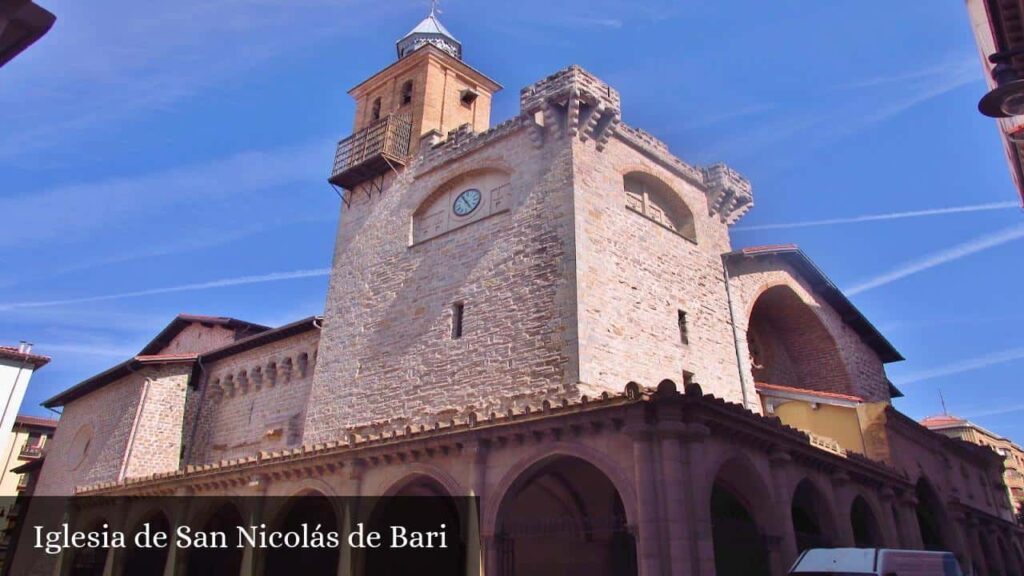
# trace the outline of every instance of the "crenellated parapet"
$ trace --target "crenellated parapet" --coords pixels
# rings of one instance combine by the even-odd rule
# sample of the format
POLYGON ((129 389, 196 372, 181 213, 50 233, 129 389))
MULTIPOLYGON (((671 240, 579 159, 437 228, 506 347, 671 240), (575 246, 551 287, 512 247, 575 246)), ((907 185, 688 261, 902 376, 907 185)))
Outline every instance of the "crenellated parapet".
POLYGON ((531 137, 535 146, 542 146, 546 138, 577 137, 582 141, 595 140, 598 150, 603 150, 608 140, 616 131, 621 121, 621 104, 618 92, 579 66, 573 65, 522 89, 520 97, 521 115, 527 117, 540 117, 541 123, 535 125, 531 137))
POLYGON ((736 171, 721 162, 702 168, 710 215, 718 214, 722 222, 732 225, 742 217, 753 205, 752 187, 749 181, 736 171))

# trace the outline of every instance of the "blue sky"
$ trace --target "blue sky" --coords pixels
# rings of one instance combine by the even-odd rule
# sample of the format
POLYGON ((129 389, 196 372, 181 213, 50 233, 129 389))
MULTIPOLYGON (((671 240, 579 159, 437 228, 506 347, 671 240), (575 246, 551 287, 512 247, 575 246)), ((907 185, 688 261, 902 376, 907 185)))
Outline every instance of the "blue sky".
MULTIPOLYGON (((588 1, 481 3, 451 0, 443 3, 442 20, 463 43, 467 61, 507 86, 495 101, 494 123, 517 113, 519 88, 573 62, 582 65, 621 90, 624 121, 660 136, 682 158, 698 165, 724 159, 754 183, 756 206, 734 232, 734 246, 797 242, 909 359, 888 369, 891 378, 907 395, 896 406, 917 418, 939 411, 939 388, 952 411, 1024 442, 1022 307, 1024 229, 994 123, 975 112, 985 84, 962 2, 859 0, 588 1), (987 209, 803 226, 788 224, 980 205, 987 209)), ((183 0, 160 3, 48 0, 43 4, 59 17, 51 33, 0 71, 0 110, 4 110, 0 155, 0 262, 0 343, 28 340, 55 359, 35 376, 22 410, 43 415, 39 401, 133 354, 178 312, 224 315, 275 325, 322 311, 340 201, 325 182, 336 140, 349 132, 353 108, 345 91, 395 59, 393 43, 427 13, 428 2, 339 0, 183 0)))

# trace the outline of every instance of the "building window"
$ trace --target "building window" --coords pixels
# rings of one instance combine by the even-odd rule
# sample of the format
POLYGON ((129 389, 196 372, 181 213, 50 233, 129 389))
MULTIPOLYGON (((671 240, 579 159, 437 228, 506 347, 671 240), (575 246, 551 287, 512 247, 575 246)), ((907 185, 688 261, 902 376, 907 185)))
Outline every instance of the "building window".
POLYGON ((685 310, 678 310, 677 321, 680 336, 681 344, 688 344, 688 333, 687 316, 685 310))
POLYGON ((452 316, 451 335, 454 340, 462 337, 463 332, 464 302, 456 302, 452 308, 452 316))
POLYGON ((624 176, 623 181, 627 208, 647 218, 693 242, 697 241, 693 214, 685 203, 673 189, 656 177, 640 172, 632 172, 624 176))
POLYGON ((379 97, 373 101, 372 108, 372 120, 375 121, 380 119, 381 115, 381 98, 379 97))
POLYGON ((413 88, 413 84, 412 80, 408 80, 402 85, 401 92, 401 99, 400 101, 402 105, 410 104, 412 102, 413 88))

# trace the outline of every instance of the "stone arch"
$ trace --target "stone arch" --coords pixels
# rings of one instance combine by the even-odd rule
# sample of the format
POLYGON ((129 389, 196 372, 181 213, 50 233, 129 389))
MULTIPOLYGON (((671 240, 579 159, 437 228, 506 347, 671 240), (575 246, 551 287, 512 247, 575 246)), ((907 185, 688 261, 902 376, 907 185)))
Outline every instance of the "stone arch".
POLYGON ((1004 569, 1004 573, 1008 576, 1020 576, 1020 572, 1015 558, 1014 558, 1003 534, 996 534, 996 546, 999 553, 1004 569))
POLYGON ((469 510, 464 499, 454 499, 447 487, 432 476, 421 474, 408 474, 392 485, 384 495, 370 500, 368 509, 360 511, 361 521, 365 520, 367 530, 390 535, 393 526, 401 526, 410 533, 444 532, 446 548, 427 554, 410 549, 386 548, 361 550, 355 555, 356 573, 371 576, 382 574, 466 574, 468 544, 471 538, 479 539, 479 534, 467 534, 469 510))
POLYGON ((125 553, 123 567, 121 574, 125 576, 133 576, 137 574, 162 574, 169 554, 169 547, 142 547, 136 546, 136 540, 134 536, 148 524, 151 533, 155 534, 159 532, 171 533, 171 522, 163 509, 158 507, 149 509, 133 526, 125 535, 127 547, 125 553))
POLYGON ((243 550, 234 546, 238 527, 246 525, 241 511, 230 499, 218 499, 206 506, 190 525, 200 532, 207 534, 222 533, 226 535, 226 547, 197 547, 188 549, 185 558, 185 576, 215 576, 239 574, 241 569, 243 550))
POLYGON ((865 498, 861 495, 857 495, 851 503, 850 514, 851 529, 854 539, 854 546, 861 548, 877 548, 884 547, 885 540, 881 524, 874 510, 865 498))
MULTIPOLYGON (((84 547, 73 550, 70 557, 68 576, 102 576, 104 571, 109 549, 84 547)), ((83 525, 84 530, 90 532, 102 532, 104 524, 109 525, 103 517, 96 517, 83 525)), ((109 528, 105 531, 110 532, 109 528)))
POLYGON ((415 244, 456 229, 510 208, 515 201, 514 188, 511 184, 512 171, 503 168, 487 165, 467 170, 445 181, 430 192, 418 205, 414 210, 412 216, 411 243, 415 244), (477 192, 475 204, 466 204, 468 212, 461 214, 454 212, 454 204, 461 194, 472 189, 477 192))
POLYGON ((792 526, 798 553, 810 548, 831 547, 835 541, 834 513, 832 513, 826 497, 816 484, 808 478, 804 478, 797 484, 792 493, 790 502, 792 526))
POLYGON ((405 466, 400 469, 395 469, 393 473, 384 478, 377 484, 377 489, 369 496, 391 496, 399 493, 407 486, 425 479, 429 479, 444 489, 445 494, 452 496, 461 495, 467 493, 452 475, 440 467, 422 463, 418 463, 410 466, 405 466))
MULTIPOLYGON (((276 514, 273 522, 267 523, 272 531, 290 532, 295 531, 301 533, 301 525, 305 523, 311 526, 320 525, 323 532, 343 532, 333 503, 320 491, 313 489, 307 489, 301 491, 287 501, 276 514)), ((306 549, 286 546, 281 548, 272 548, 261 551, 263 555, 263 576, 275 576, 281 574, 300 574, 304 576, 333 576, 338 572, 339 556, 339 548, 312 548, 306 549)))
POLYGON ((583 573, 593 576, 637 575, 636 546, 627 524, 625 503, 613 480, 597 466, 587 460, 574 455, 558 455, 542 459, 526 469, 506 490, 496 512, 495 529, 495 551, 502 576, 541 576, 583 573))
POLYGON ((731 457, 720 466, 711 486, 710 495, 707 499, 710 512, 716 576, 753 575, 769 576, 770 557, 765 545, 766 527, 771 525, 770 492, 760 473, 748 458, 742 455, 731 457))
POLYGON ((636 212, 693 242, 697 242, 696 226, 693 212, 682 197, 668 184, 660 178, 646 171, 635 170, 624 173, 622 179, 627 208, 636 212))
POLYGON ((952 551, 952 539, 949 533, 948 513, 944 504, 929 480, 925 476, 921 476, 915 486, 915 495, 917 500, 916 513, 922 544, 925 550, 943 550, 952 551))
POLYGON ((755 299, 748 318, 747 337, 748 349, 751 357, 752 377, 758 382, 829 392, 854 393, 850 376, 838 344, 814 308, 806 303, 792 287, 784 283, 765 288, 755 299))
POLYGON ((522 481, 530 471, 545 465, 548 461, 562 457, 574 457, 584 460, 596 468, 611 481, 623 501, 627 523, 634 526, 637 522, 636 495, 631 478, 620 465, 604 453, 577 442, 558 442, 547 445, 543 448, 521 459, 511 466, 504 476, 492 490, 486 500, 483 511, 482 529, 484 534, 495 534, 497 530, 497 520, 500 505, 517 483, 522 481))

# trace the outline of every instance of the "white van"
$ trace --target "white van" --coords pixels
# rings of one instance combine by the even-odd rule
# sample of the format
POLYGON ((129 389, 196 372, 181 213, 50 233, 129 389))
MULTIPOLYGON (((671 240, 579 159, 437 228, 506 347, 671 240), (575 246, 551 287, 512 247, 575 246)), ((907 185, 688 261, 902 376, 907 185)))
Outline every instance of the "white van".
POLYGON ((879 576, 963 576, 953 552, 887 549, 834 548, 833 549, 810 549, 803 552, 798 558, 790 570, 790 575, 810 576, 863 575, 867 574, 879 576))

